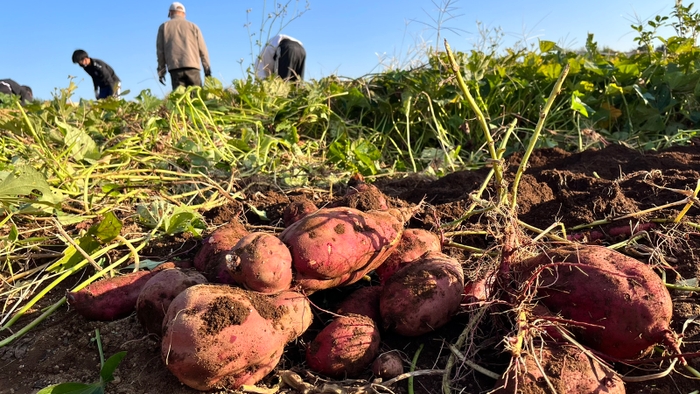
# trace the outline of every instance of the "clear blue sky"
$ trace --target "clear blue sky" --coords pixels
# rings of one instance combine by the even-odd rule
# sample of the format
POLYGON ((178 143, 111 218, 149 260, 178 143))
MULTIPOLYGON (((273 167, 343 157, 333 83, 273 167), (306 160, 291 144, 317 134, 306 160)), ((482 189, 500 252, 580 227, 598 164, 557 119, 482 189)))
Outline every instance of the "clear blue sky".
MULTIPOLYGON (((79 87, 74 98, 94 98, 91 79, 79 66, 70 61, 74 49, 85 49, 91 57, 100 58, 112 66, 122 81, 123 90, 131 90, 128 99, 147 87, 160 97, 170 89, 157 83, 155 43, 158 26, 166 20, 170 2, 149 0, 91 1, 75 0, 61 1, 5 0, 3 6, 0 35, 3 39, 0 78, 10 78, 32 87, 36 98, 49 99, 56 88, 68 86, 68 76, 75 76, 79 87)), ((318 79, 332 74, 353 78, 382 70, 379 56, 405 64, 411 53, 423 43, 435 46, 436 32, 432 18, 438 18, 438 6, 446 4, 445 0, 309 0, 309 10, 281 31, 302 41, 307 50, 306 79, 318 79)), ((460 30, 459 35, 443 31, 454 50, 469 51, 479 40, 477 21, 490 28, 500 27, 505 34, 504 46, 524 37, 535 43, 540 39, 555 41, 569 48, 583 47, 588 32, 594 33, 600 46, 606 45, 618 50, 628 50, 634 47, 634 33, 629 25, 637 19, 646 20, 658 14, 670 15, 674 0, 590 0, 584 3, 558 0, 508 0, 492 1, 452 0, 454 18, 445 23, 446 27, 460 30)), ((251 38, 245 26, 248 17, 251 31, 257 34, 264 20, 263 9, 274 5, 272 0, 182 0, 187 10, 187 19, 197 24, 202 31, 209 50, 213 74, 227 86, 244 75, 242 68, 249 66, 258 49, 251 56, 251 38)), ((271 34, 279 33, 279 24, 274 24, 271 34)), ((305 0, 299 0, 299 9, 305 8, 305 0)), ((290 1, 290 15, 296 2, 290 1)))

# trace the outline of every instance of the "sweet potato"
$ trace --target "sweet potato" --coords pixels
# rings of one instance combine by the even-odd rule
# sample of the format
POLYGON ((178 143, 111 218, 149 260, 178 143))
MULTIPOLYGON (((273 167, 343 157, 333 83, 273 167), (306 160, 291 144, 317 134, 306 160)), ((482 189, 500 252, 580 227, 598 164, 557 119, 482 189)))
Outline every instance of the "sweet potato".
POLYGON ((441 242, 439 237, 435 234, 423 229, 408 228, 404 230, 397 247, 385 261, 384 263, 375 270, 379 278, 381 283, 385 283, 388 278, 404 265, 414 261, 427 252, 432 251, 441 252, 441 242))
POLYGON ((631 359, 641 357, 656 344, 662 343, 679 353, 676 336, 669 327, 672 314, 672 300, 664 284, 651 268, 637 260, 602 246, 572 245, 548 251, 514 266, 514 271, 521 275, 519 282, 525 284, 524 291, 531 291, 536 284, 536 295, 540 302, 554 313, 571 320, 589 324, 584 328, 573 328, 575 334, 582 343, 611 357, 619 359, 631 359))
POLYGON ((194 258, 194 265, 197 270, 203 273, 206 278, 211 282, 227 284, 234 284, 232 279, 226 266, 226 253, 243 237, 249 233, 242 224, 237 221, 231 221, 231 222, 213 231, 203 242, 201 247, 194 258))
POLYGON ((307 198, 303 197, 292 200, 285 208, 283 212, 283 220, 285 227, 287 227, 299 220, 305 216, 314 212, 318 209, 314 202, 307 198))
POLYGON ((365 370, 376 357, 379 349, 380 341, 379 329, 375 322, 366 316, 350 314, 350 315, 338 317, 318 333, 316 337, 307 348, 306 353, 307 366, 314 371, 332 377, 356 377, 365 370))
POLYGON ((354 314, 366 316, 377 322, 379 321, 379 297, 381 293, 382 286, 366 286, 358 289, 353 292, 342 301, 338 306, 336 312, 337 314, 342 315, 354 314))
POLYGON ((110 321, 125 317, 134 312, 139 294, 147 282, 157 273, 163 269, 176 267, 173 263, 163 263, 151 271, 143 270, 100 280, 76 292, 68 292, 66 296, 69 305, 79 314, 89 320, 110 321))
POLYGON ((137 318, 145 329, 150 333, 157 334, 159 337, 162 333, 163 320, 170 304, 175 297, 187 288, 199 284, 207 283, 206 279, 201 273, 192 270, 166 269, 155 274, 146 282, 137 299, 136 306, 137 318))
POLYGON ((560 347, 545 345, 534 350, 532 354, 525 354, 522 360, 517 363, 515 370, 509 370, 497 382, 493 394, 527 393, 536 394, 549 394, 553 392, 548 386, 544 377, 551 383, 556 393, 579 393, 622 394, 626 392, 622 381, 617 374, 603 367, 595 360, 590 358, 578 348, 568 345, 560 347), (535 359, 539 360, 539 366, 535 359))
POLYGON ((229 389, 234 390, 244 385, 253 385, 275 368, 283 353, 285 344, 303 333, 313 321, 309 303, 303 295, 290 291, 280 293, 274 297, 226 285, 196 285, 187 289, 176 297, 171 304, 166 315, 161 350, 162 358, 167 367, 182 383, 201 391, 229 389))
POLYGON ((242 237, 239 241, 226 255, 227 266, 228 272, 234 283, 238 284, 248 289, 264 293, 274 293, 289 289, 292 281, 292 259, 289 249, 274 235, 261 232, 255 232, 242 237))
POLYGON ((382 210, 388 209, 387 198, 376 186, 366 183, 360 174, 355 174, 348 182, 347 189, 344 196, 332 202, 328 207, 350 207, 361 211, 382 210))
POLYGON ((396 349, 379 355, 372 364, 372 371, 375 376, 384 379, 391 379, 403 373, 404 371, 403 360, 396 349))
POLYGON ((322 208, 293 224, 282 232, 279 237, 290 248, 295 274, 295 283, 308 291, 312 291, 352 284, 383 263, 396 246, 403 231, 403 226, 413 213, 413 209, 363 212, 353 208, 322 208))
POLYGON ((380 313, 384 328, 406 336, 416 336, 429 332, 446 324, 459 309, 464 287, 464 275, 461 265, 457 260, 438 252, 428 252, 418 260, 402 268, 389 278, 383 287, 380 297, 380 313))

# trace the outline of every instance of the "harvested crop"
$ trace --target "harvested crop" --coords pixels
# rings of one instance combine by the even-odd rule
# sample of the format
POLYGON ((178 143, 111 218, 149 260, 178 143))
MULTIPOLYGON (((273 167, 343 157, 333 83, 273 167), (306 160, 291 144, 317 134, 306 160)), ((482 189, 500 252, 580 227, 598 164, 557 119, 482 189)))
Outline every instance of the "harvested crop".
POLYGON ((160 336, 162 332, 163 320, 170 304, 175 297, 187 288, 199 284, 207 283, 206 279, 201 273, 191 270, 165 269, 152 276, 145 284, 138 297, 136 304, 137 317, 141 324, 149 333, 153 333, 160 336))
POLYGON ((274 369, 282 355, 286 344, 304 332, 312 322, 312 316, 309 303, 303 295, 290 291, 281 293, 274 297, 226 285, 196 285, 185 290, 173 300, 166 315, 161 350, 162 358, 166 366, 182 383, 201 391, 229 389, 235 390, 244 385, 253 385, 274 369))
POLYGON ((337 318, 319 332, 315 339, 311 342, 306 351, 306 360, 309 368, 319 373, 332 377, 356 377, 364 371, 376 357, 379 349, 380 341, 379 328, 373 320, 365 316, 351 314, 337 318))
POLYGON ((152 271, 143 270, 100 280, 76 292, 68 292, 66 297, 69 305, 78 313, 89 320, 110 321, 125 317, 134 312, 139 294, 147 282, 162 269, 175 267, 171 262, 160 265, 152 271))
POLYGON ((226 257, 228 272, 234 283, 241 285, 247 289, 265 293, 274 293, 289 289, 292 281, 292 259, 289 249, 275 235, 259 232, 255 232, 242 237, 236 245, 227 253, 226 257))
POLYGON ((295 283, 305 290, 312 291, 352 284, 383 263, 396 246, 403 231, 403 226, 413 213, 412 209, 362 212, 356 209, 341 208, 323 208, 293 224, 282 232, 279 237, 290 248, 295 274, 295 283))
POLYGON ((672 312, 672 300, 664 284, 649 266, 633 258, 601 246, 571 245, 548 251, 517 265, 513 270, 525 274, 519 283, 525 283, 525 291, 532 291, 531 286, 536 285, 536 298, 554 313, 574 321, 586 324, 585 328, 571 328, 581 342, 613 358, 622 359, 638 358, 660 343, 667 345, 670 349, 680 353, 675 333, 669 328, 672 312))
POLYGON ((406 264, 416 260, 421 256, 430 251, 441 252, 441 242, 439 237, 435 234, 429 231, 422 229, 409 228, 404 230, 397 247, 380 267, 375 270, 382 284, 400 268, 406 264))
POLYGON ((305 216, 318 210, 317 206, 310 199, 303 197, 292 200, 286 207, 283 212, 283 220, 285 227, 287 227, 299 220, 305 216))
POLYGON ((362 175, 358 173, 352 176, 348 183, 345 195, 332 203, 328 207, 350 207, 361 211, 382 210, 388 209, 387 198, 376 186, 366 183, 362 175))
POLYGON ((384 285, 380 297, 380 313, 384 328, 406 336, 417 336, 434 330, 446 324, 459 309, 464 287, 464 274, 459 261, 439 252, 428 252, 419 259, 401 269, 391 276, 384 285))
POLYGON ((403 360, 398 352, 394 350, 379 355, 372 364, 372 371, 374 375, 383 379, 391 379, 403 373, 404 371, 403 360))
POLYGON ((242 224, 237 221, 231 221, 231 222, 215 230, 203 241, 202 246, 194 258, 194 265, 197 270, 203 273, 208 280, 215 283, 234 284, 232 279, 226 266, 226 255, 241 238, 249 233, 242 224))
POLYGON ((531 354, 527 353, 515 364, 515 368, 510 369, 496 382, 494 394, 524 393, 535 394, 551 394, 553 387, 555 393, 579 393, 622 394, 626 392, 622 381, 617 374, 602 366, 595 360, 590 358, 582 351, 574 346, 566 345, 561 347, 557 346, 544 345, 532 350, 531 354), (551 389, 547 383, 551 383, 551 389))
POLYGON ((356 314, 366 316, 370 318, 376 322, 379 321, 379 299, 382 288, 381 286, 365 286, 356 290, 346 297, 338 306, 336 313, 342 315, 356 314))

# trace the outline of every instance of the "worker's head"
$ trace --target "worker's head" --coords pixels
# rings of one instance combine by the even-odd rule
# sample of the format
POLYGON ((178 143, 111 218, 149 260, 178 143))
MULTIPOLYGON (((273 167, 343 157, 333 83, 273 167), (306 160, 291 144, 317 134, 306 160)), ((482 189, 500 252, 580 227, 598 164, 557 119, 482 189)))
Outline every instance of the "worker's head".
POLYGON ((81 67, 85 67, 90 64, 90 59, 86 51, 80 49, 73 51, 72 59, 73 63, 78 63, 81 67))
POLYGON ((169 10, 168 18, 172 18, 176 16, 182 16, 184 17, 186 12, 185 8, 183 4, 179 2, 174 2, 170 5, 169 10))

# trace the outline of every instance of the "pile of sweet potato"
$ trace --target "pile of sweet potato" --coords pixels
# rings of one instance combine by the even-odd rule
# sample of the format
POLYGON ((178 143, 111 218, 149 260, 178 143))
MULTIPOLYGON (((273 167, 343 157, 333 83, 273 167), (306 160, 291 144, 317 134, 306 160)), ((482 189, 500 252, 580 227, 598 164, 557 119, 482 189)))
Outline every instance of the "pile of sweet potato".
POLYGON ((147 331, 161 337, 162 361, 182 383, 199 390, 234 389, 257 383, 276 367, 288 344, 304 334, 306 368, 332 378, 357 377, 372 370, 384 379, 401 372, 403 366, 400 357, 379 356, 383 335, 420 336, 446 325, 459 311, 491 305, 517 305, 529 316, 515 325, 536 321, 545 332, 529 343, 539 345, 536 355, 531 348, 515 355, 515 361, 495 387, 500 394, 540 388, 542 379, 566 393, 608 387, 609 392, 624 392, 624 387, 615 372, 601 362, 640 358, 659 343, 679 354, 677 337, 669 327, 672 301, 662 281, 647 265, 609 249, 578 244, 556 248, 496 272, 491 277, 467 284, 461 262, 442 250, 441 237, 424 229, 406 228, 417 208, 390 208, 378 190, 359 181, 345 197, 323 209, 306 200, 294 200, 284 212, 285 229, 281 233, 251 232, 235 221, 210 232, 194 259, 193 268, 168 266, 101 281, 67 296, 71 307, 89 319, 112 320, 134 313, 147 331), (321 311, 314 332, 305 333, 314 320, 308 295, 355 284, 358 289, 337 305, 332 314, 321 311), (368 286, 357 286, 359 281, 371 274, 377 279, 368 286), (569 346, 572 337, 581 344, 576 348, 569 346), (594 353, 579 351, 582 345, 594 353), (558 379, 549 379, 553 370, 558 379))

